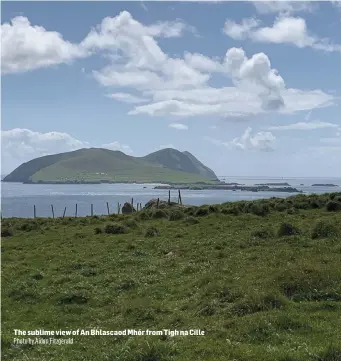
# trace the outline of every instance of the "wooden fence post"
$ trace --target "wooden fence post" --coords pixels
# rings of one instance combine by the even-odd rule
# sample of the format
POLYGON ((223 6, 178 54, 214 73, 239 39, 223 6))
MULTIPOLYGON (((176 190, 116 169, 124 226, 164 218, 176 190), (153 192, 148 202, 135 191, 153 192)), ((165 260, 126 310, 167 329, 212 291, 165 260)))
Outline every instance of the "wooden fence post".
POLYGON ((91 216, 93 216, 93 204, 91 204, 91 216))
POLYGON ((64 208, 63 217, 62 215, 63 219, 65 217, 66 209, 67 207, 64 208))
POLYGON ((33 208, 34 207, 33 211, 34 209, 34 220, 36 217, 36 206, 34 204, 33 208))
POLYGON ((52 215, 53 218, 55 218, 53 205, 51 205, 52 215))
POLYGON ((76 202, 75 216, 76 219, 78 211, 78 206, 76 202))
POLYGON ((182 205, 181 191, 179 188, 178 193, 178 203, 180 203, 182 205))
POLYGON ((108 215, 110 214, 109 204, 110 203, 106 202, 108 215))
POLYGON ((170 189, 169 192, 168 199, 168 203, 170 206, 170 189))
POLYGON ((159 197, 157 200, 157 210, 159 207, 159 197))

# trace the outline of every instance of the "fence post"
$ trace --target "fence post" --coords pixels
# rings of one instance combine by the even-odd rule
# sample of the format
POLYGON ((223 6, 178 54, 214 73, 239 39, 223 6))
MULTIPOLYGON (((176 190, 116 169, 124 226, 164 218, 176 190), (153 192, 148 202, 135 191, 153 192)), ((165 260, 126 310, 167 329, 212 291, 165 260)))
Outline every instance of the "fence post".
POLYGON ((170 206, 170 189, 169 192, 168 199, 168 203, 170 206))
POLYGON ((34 206, 34 220, 36 217, 36 206, 34 204, 33 208, 34 206))
POLYGON ((117 214, 120 214, 120 204, 118 201, 117 210, 117 214))
POLYGON ((91 216, 93 216, 93 204, 91 204, 91 216))
POLYGON ((51 205, 52 215, 53 218, 55 218, 53 205, 51 205))
POLYGON ((157 210, 159 207, 159 197, 157 200, 157 210))
POLYGON ((63 217, 62 215, 63 219, 65 217, 66 209, 67 207, 64 208, 63 217))
POLYGON ((110 213, 109 204, 110 203, 106 202, 107 208, 107 212, 109 216, 110 213))
POLYGON ((181 191, 180 188, 178 191, 179 195, 178 194, 179 199, 178 197, 179 200, 179 203, 182 205, 181 191))
POLYGON ((75 216, 76 219, 78 211, 78 206, 76 202, 75 216))

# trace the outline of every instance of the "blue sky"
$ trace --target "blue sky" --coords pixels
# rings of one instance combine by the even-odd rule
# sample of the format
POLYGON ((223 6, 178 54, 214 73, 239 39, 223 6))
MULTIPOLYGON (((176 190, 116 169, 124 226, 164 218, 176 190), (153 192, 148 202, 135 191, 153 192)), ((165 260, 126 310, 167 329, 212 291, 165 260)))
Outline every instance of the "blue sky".
POLYGON ((140 2, 2 2, 2 173, 8 173, 23 162, 39 156, 88 147, 104 147, 139 156, 167 147, 190 151, 219 175, 268 176, 317 176, 326 177, 341 176, 341 2, 220 2, 216 3, 194 2, 140 2))

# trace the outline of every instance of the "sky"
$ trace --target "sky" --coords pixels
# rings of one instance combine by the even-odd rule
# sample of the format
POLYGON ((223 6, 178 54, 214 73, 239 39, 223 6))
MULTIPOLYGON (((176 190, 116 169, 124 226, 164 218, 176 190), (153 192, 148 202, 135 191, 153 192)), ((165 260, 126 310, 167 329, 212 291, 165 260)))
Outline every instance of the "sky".
POLYGON ((162 148, 173 148, 192 153, 219 176, 326 177, 341 177, 341 2, 291 2, 285 1, 249 2, 84 2, 2 2, 1 37, 1 168, 1 174, 7 174, 21 164, 39 156, 92 147, 102 147, 141 157, 162 148))

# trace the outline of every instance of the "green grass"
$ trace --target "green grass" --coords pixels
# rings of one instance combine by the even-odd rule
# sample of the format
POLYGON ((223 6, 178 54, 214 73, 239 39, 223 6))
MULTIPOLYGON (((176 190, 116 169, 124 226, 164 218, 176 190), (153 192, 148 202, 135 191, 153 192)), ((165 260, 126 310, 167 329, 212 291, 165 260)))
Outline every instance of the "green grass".
POLYGON ((6 219, 2 221, 2 306, 2 355, 5 360, 48 361, 191 361, 195 360, 216 361, 341 361, 341 269, 340 264, 341 242, 341 211, 327 209, 327 202, 341 202, 341 193, 319 196, 304 196, 248 202, 226 203, 221 205, 183 208, 175 206, 161 210, 151 209, 128 215, 115 215, 99 217, 52 219, 6 219), (74 336, 74 345, 53 345, 13 346, 13 329, 36 330, 92 329, 97 327, 106 330, 141 329, 160 330, 164 329, 179 330, 200 329, 206 332, 205 336, 172 337, 158 336, 74 336))
POLYGON ((104 181, 127 182, 133 180, 137 182, 143 182, 148 183, 152 182, 185 183, 206 182, 210 183, 210 180, 199 175, 163 168, 153 165, 137 165, 131 168, 117 168, 116 170, 112 170, 113 167, 107 169, 111 171, 100 172, 106 174, 95 174, 99 173, 96 168, 85 171, 83 167, 72 168, 72 165, 67 164, 67 161, 63 161, 45 168, 39 171, 32 176, 32 180, 35 182, 45 182, 58 181, 62 182, 69 181, 104 181))

